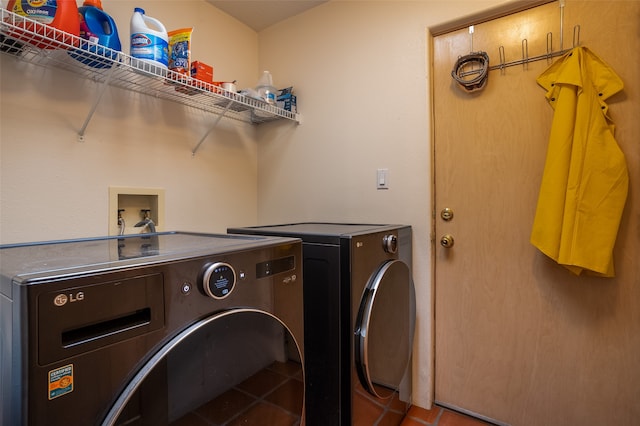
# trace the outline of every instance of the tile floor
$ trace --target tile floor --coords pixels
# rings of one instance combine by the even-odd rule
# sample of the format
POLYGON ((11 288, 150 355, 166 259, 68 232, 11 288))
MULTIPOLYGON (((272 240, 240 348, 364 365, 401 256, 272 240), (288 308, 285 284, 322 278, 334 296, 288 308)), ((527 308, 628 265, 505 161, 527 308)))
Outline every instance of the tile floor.
MULTIPOLYGON (((302 410, 302 403, 304 388, 300 364, 292 362, 284 363, 276 362, 238 385, 174 422, 170 426, 233 426, 248 425, 271 426, 299 426, 303 424, 299 414, 302 410)), ((490 424, 441 407, 434 406, 430 411, 416 406, 409 407, 397 398, 379 399, 366 392, 356 379, 357 384, 354 400, 354 426, 485 426, 490 424)))
POLYGON ((379 399, 372 395, 363 388, 358 379, 354 376, 353 381, 355 384, 355 394, 353 400, 353 426, 399 426, 403 420, 404 415, 409 407, 406 403, 399 400, 396 393, 393 398, 385 399, 379 399))
POLYGON ((427 425, 432 426, 486 426, 491 424, 478 419, 443 408, 435 405, 430 411, 416 406, 412 406, 403 420, 400 426, 423 426, 427 425))

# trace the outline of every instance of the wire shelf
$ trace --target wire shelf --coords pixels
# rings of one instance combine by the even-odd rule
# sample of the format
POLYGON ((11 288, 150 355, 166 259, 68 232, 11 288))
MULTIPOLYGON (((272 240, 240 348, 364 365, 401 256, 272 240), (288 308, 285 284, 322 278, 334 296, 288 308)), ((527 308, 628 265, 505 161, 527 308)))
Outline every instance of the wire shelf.
POLYGON ((179 103, 210 113, 248 123, 257 124, 274 120, 285 119, 300 123, 301 118, 299 114, 273 106, 261 100, 226 90, 220 87, 130 56, 122 52, 113 50, 41 23, 28 19, 4 9, 0 9, 0 51, 4 54, 16 57, 23 61, 43 67, 53 67, 66 70, 85 78, 100 83, 179 103))

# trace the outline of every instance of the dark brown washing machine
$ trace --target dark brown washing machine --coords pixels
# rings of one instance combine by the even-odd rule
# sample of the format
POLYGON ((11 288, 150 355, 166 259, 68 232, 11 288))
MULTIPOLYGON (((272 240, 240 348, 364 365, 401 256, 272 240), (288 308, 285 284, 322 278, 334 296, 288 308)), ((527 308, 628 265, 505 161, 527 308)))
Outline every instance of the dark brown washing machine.
POLYGON ((238 424, 289 425, 302 424, 304 394, 301 241, 293 238, 239 236, 172 232, 0 246, 0 401, 0 425, 101 425, 238 424))
POLYGON ((412 238, 410 226, 330 223, 313 222, 228 229, 228 233, 295 237, 303 240, 303 253, 306 391, 306 422, 307 426, 390 424, 399 423, 411 400, 411 358, 415 321, 415 294, 412 276, 412 238), (388 420, 382 418, 394 410, 388 420))

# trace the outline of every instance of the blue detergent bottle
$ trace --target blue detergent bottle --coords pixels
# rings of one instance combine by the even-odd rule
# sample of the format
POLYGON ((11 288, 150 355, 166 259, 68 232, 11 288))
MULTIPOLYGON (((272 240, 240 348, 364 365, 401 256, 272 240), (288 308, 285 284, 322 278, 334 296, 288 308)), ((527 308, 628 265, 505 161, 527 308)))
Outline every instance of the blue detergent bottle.
POLYGON ((86 53, 80 54, 71 54, 74 58, 85 64, 95 68, 108 68, 112 66, 112 61, 117 59, 117 51, 121 51, 121 43, 118 34, 116 24, 112 17, 102 10, 101 0, 85 0, 82 6, 78 8, 80 20, 80 37, 92 43, 83 42, 80 47, 85 51, 91 52, 91 54, 86 53), (108 49, 101 48, 100 46, 108 47, 108 49))

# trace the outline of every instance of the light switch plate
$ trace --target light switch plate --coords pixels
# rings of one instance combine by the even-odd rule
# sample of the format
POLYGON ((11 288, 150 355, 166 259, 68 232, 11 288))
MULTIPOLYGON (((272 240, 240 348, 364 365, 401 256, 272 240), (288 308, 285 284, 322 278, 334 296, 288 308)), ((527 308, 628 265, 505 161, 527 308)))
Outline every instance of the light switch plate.
POLYGON ((388 174, 388 169, 384 168, 380 169, 377 169, 377 176, 376 185, 377 189, 381 190, 384 189, 389 189, 388 174))

